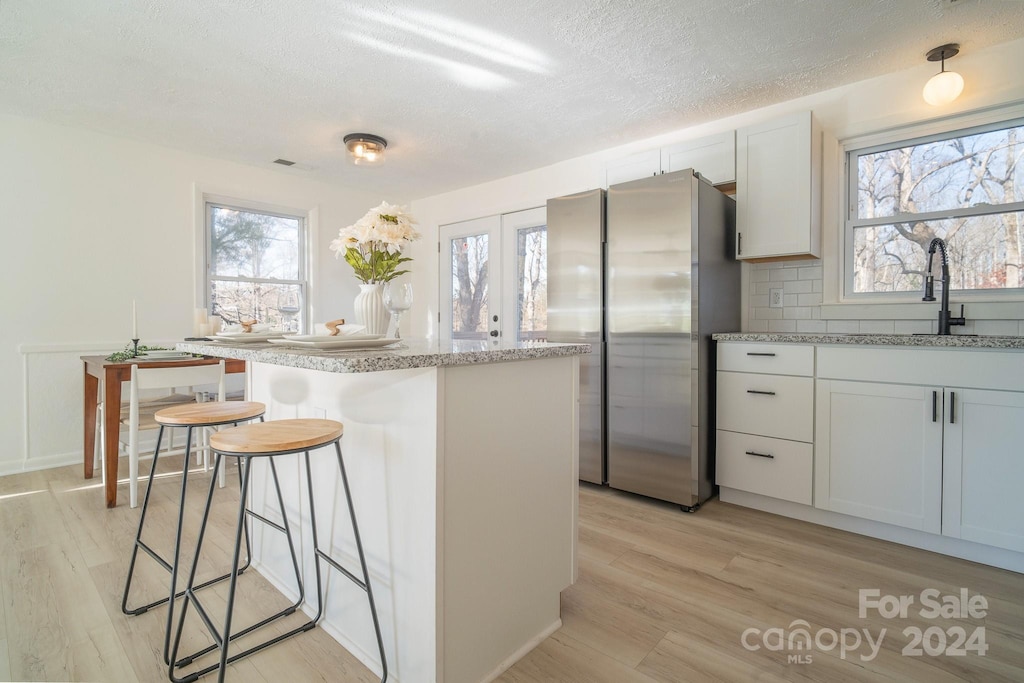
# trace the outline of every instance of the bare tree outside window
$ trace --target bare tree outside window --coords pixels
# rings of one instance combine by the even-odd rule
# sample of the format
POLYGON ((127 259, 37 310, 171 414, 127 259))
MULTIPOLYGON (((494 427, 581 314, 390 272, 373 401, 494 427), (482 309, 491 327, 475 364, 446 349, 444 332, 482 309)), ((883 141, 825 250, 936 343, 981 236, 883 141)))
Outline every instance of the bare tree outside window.
POLYGON ((488 292, 489 240, 486 234, 456 238, 451 241, 452 257, 452 311, 453 337, 457 339, 470 338, 485 338, 488 330, 488 292))
POLYGON ((1024 228, 1024 173, 1021 169, 1024 152, 1024 126, 1020 121, 994 129, 959 132, 887 148, 850 151, 850 171, 856 170, 855 203, 848 221, 848 234, 852 233, 852 290, 853 294, 913 292, 922 290, 928 243, 935 237, 943 238, 948 245, 953 290, 1004 290, 1024 287, 1022 232, 1024 228))
POLYGON ((517 230, 517 252, 518 274, 517 299, 519 340, 545 340, 547 328, 547 230, 545 225, 517 230))
POLYGON ((301 217, 285 216, 212 204, 208 205, 209 273, 208 282, 212 313, 219 316, 228 324, 251 320, 297 331, 303 329, 303 312, 305 308, 305 290, 302 245, 304 221, 301 217))

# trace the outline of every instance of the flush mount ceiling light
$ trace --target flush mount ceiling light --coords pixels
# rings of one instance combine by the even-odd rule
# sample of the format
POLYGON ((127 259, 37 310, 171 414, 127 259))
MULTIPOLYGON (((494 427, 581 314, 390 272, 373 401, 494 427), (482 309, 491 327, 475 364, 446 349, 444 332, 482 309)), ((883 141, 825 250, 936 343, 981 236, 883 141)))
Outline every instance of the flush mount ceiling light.
POLYGON ((343 139, 348 150, 354 159, 354 163, 358 165, 367 164, 378 164, 384 161, 384 151, 387 146, 387 142, 384 138, 371 134, 359 133, 345 135, 343 139))
POLYGON ((959 44, 947 44, 928 51, 926 56, 929 61, 941 61, 941 69, 939 73, 931 77, 924 87, 923 94, 925 101, 932 105, 939 106, 951 103, 961 94, 964 86, 964 81, 961 75, 952 71, 946 71, 944 67, 944 59, 955 57, 959 52, 959 44))

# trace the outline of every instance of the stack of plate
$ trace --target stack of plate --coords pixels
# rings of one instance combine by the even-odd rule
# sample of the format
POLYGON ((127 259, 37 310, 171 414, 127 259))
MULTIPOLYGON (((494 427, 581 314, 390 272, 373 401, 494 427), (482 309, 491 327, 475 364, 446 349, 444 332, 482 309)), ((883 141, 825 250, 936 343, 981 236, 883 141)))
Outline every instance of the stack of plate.
POLYGON ((269 339, 270 343, 295 348, 307 348, 325 350, 375 348, 386 346, 400 341, 393 338, 387 338, 382 335, 360 334, 350 334, 342 336, 316 335, 286 335, 280 339, 269 339))
POLYGON ((279 339, 285 336, 285 331, 266 331, 246 333, 247 332, 221 332, 214 335, 211 339, 215 341, 220 341, 234 343, 245 343, 266 342, 275 339, 279 339))

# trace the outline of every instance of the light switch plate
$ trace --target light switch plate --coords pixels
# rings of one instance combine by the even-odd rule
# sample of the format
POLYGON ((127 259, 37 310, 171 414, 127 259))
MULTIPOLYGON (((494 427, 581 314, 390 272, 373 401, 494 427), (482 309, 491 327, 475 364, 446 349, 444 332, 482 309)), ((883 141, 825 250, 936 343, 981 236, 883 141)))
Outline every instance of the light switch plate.
POLYGON ((783 288, 774 288, 769 290, 769 302, 770 308, 783 308, 783 288))

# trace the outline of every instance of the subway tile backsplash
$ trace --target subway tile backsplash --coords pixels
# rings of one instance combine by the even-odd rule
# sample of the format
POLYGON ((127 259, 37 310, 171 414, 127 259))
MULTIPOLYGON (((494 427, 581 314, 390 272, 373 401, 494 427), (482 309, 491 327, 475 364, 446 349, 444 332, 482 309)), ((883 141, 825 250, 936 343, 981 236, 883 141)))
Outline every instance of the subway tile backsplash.
MULTIPOLYGON (((802 260, 785 262, 749 264, 748 332, 850 333, 907 334, 936 332, 936 320, 821 320, 821 311, 823 284, 823 268, 820 260, 802 260), (782 308, 770 308, 770 293, 772 289, 782 289, 782 308)), ((955 329, 954 333, 993 335, 1024 335, 1024 320, 969 320, 966 326, 955 329)))

